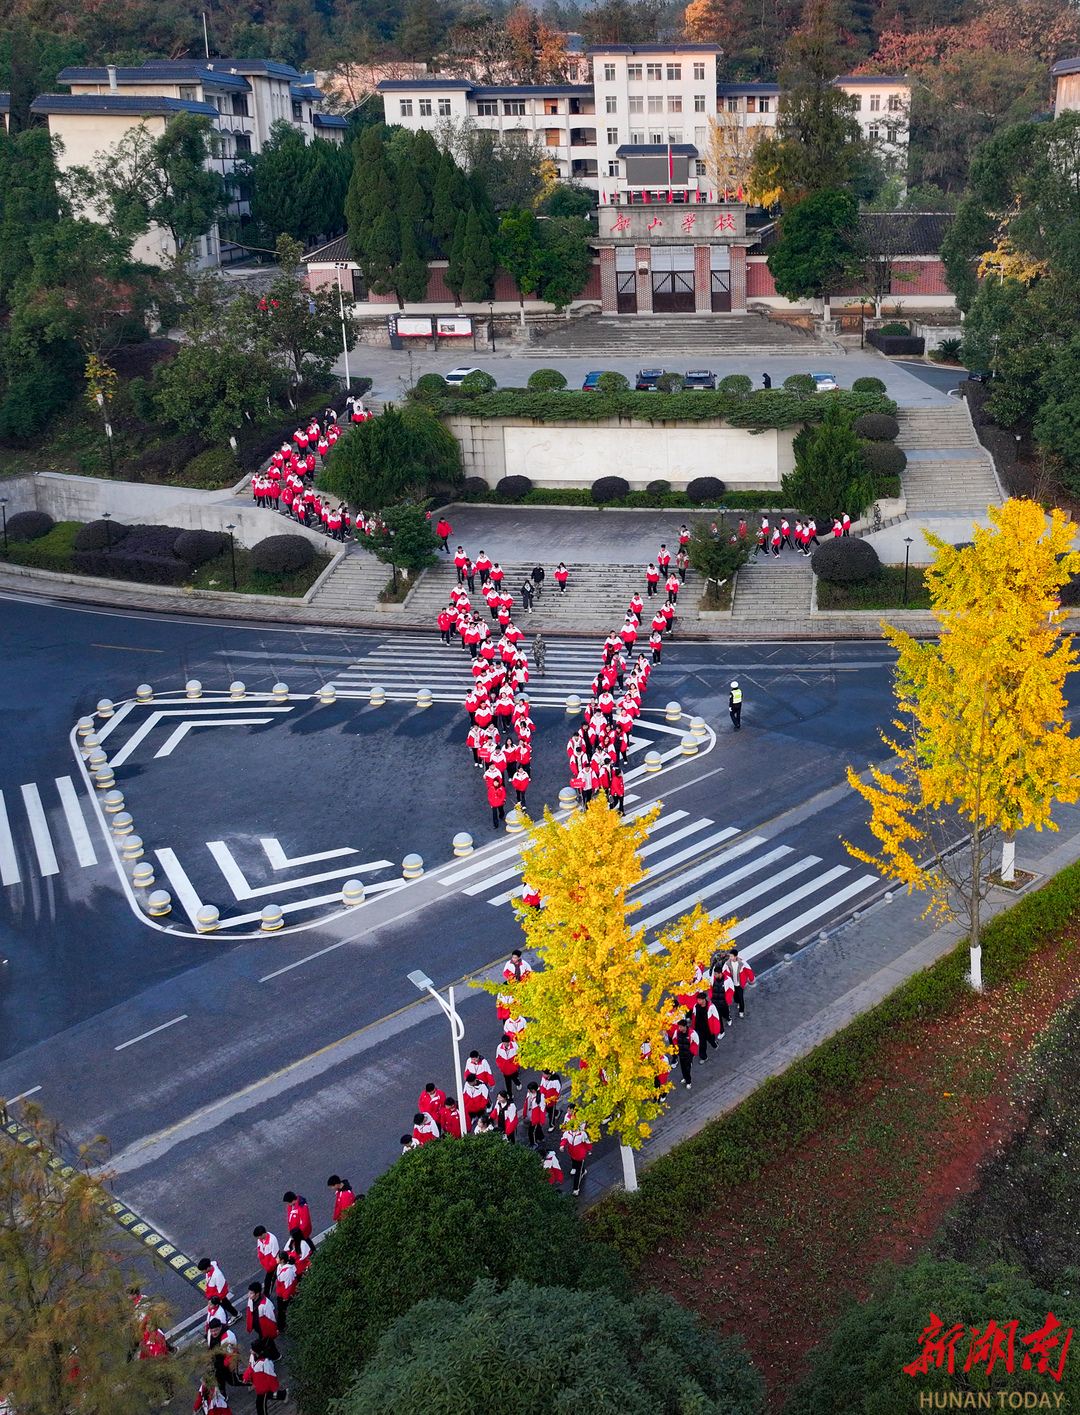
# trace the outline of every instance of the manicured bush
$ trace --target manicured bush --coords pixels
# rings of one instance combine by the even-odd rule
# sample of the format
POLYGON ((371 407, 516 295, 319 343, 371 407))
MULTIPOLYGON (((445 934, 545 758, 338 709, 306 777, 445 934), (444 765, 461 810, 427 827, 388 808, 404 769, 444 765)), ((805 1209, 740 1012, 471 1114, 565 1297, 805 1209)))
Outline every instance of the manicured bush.
POLYGON ((874 496, 875 500, 882 498, 899 498, 903 493, 902 484, 900 476, 880 475, 874 475, 874 496))
POLYGON ((886 384, 880 378, 869 376, 863 376, 854 380, 852 384, 852 391, 866 393, 886 393, 886 384))
POLYGON ((224 533, 200 529, 182 531, 177 537, 173 546, 173 554, 193 568, 204 564, 221 554, 229 542, 224 533))
POLYGON ((32 510, 17 513, 8 518, 6 524, 6 533, 8 541, 21 542, 31 542, 46 536, 52 529, 55 523, 52 517, 41 511, 32 510))
POLYGON ((911 335, 910 327, 906 323, 893 322, 881 326, 877 332, 884 336, 894 336, 903 337, 911 335))
POLYGON ((173 546, 181 531, 179 527, 136 525, 128 528, 126 534, 112 546, 93 550, 72 550, 72 565, 79 573, 150 584, 181 585, 191 578, 191 566, 173 554, 173 546))
POLYGON ((428 373, 420 376, 414 386, 409 392, 409 396, 423 402, 428 402, 437 398, 443 398, 457 393, 457 388, 453 389, 439 373, 428 373))
POLYGON ((645 489, 646 493, 651 497, 660 497, 671 493, 671 484, 667 481, 660 478, 649 483, 645 489))
POLYGON ((680 374, 673 372, 664 372, 657 381, 657 391, 664 393, 673 393, 682 391, 684 387, 684 380, 680 374))
POLYGON ((555 1411, 618 1412, 622 1415, 683 1411, 703 1415, 755 1415, 764 1409, 764 1383, 737 1339, 717 1337, 669 1297, 654 1292, 623 1302, 608 1293, 571 1291, 564 1287, 533 1287, 518 1279, 502 1290, 491 1279, 482 1279, 462 1301, 428 1300, 417 1305, 385 1333, 375 1354, 338 1407, 338 1415, 467 1415, 471 1412, 555 1411))
POLYGON ((557 370, 545 368, 534 370, 527 380, 527 387, 534 391, 557 391, 567 387, 567 378, 557 370))
POLYGON ((693 479, 686 488, 686 494, 690 501, 697 505, 716 504, 723 495, 725 490, 724 483, 718 478, 707 476, 693 479))
POLYGON ((249 553, 249 561, 251 569, 270 574, 284 574, 293 573, 310 565, 314 558, 315 548, 312 542, 303 536, 285 534, 266 538, 255 545, 249 553))
POLYGON ((610 371, 600 373, 597 383, 597 389, 602 393, 618 393, 629 389, 629 380, 621 373, 610 371))
POLYGON ((498 495, 508 500, 519 501, 532 490, 532 482, 528 477, 521 475, 511 475, 500 479, 495 488, 498 495))
POLYGON ((856 418, 853 424, 853 429, 857 436, 872 441, 892 441, 899 435, 899 425, 895 417, 876 413, 862 415, 856 418))
POLYGON ((497 385, 497 380, 484 370, 476 370, 465 377, 459 385, 462 392, 469 394, 482 394, 487 393, 495 389, 497 385))
POLYGON ((486 479, 482 477, 466 477, 461 488, 463 494, 468 497, 486 494, 490 489, 486 479))
POLYGON ((170 479, 176 485, 214 490, 235 484, 241 476, 241 467, 229 446, 207 449, 189 462, 170 479))
POLYGON ((598 504, 624 498, 630 491, 629 484, 624 478, 617 476, 608 476, 599 479, 592 484, 591 489, 592 500, 598 504))
POLYGON ((73 543, 81 526, 79 522, 62 522, 56 524, 46 536, 30 542, 9 542, 7 557, 10 562, 44 570, 65 573, 73 571, 72 556, 73 543))
POLYGON ((866 336, 866 342, 886 355, 922 355, 925 347, 925 337, 911 335, 906 332, 901 335, 891 335, 879 330, 870 330, 866 336))
POLYGON ((880 561, 877 553, 868 541, 855 537, 827 539, 814 551, 811 561, 811 569, 820 579, 833 583, 848 583, 868 581, 880 572, 880 561))
POLYGON ((81 526, 74 538, 73 549, 81 551, 93 551, 105 549, 116 545, 128 535, 129 527, 125 524, 111 520, 99 519, 81 526))
POLYGON ((888 476, 899 477, 906 468, 907 460, 905 452, 894 444, 887 442, 871 442, 862 446, 860 451, 868 470, 876 476, 888 476))
POLYGON ((566 1198, 549 1185, 538 1156, 523 1146, 507 1145, 500 1136, 444 1138, 408 1153, 372 1183, 365 1199, 348 1210, 334 1232, 320 1244, 288 1316, 293 1345, 291 1370, 305 1415, 325 1415, 331 1401, 348 1390, 357 1369, 372 1356, 381 1335, 416 1303, 432 1297, 460 1301, 479 1277, 504 1285, 516 1278, 538 1285, 557 1272, 566 1287, 625 1291, 625 1275, 606 1247, 588 1242, 581 1222, 566 1198))
POLYGON ((752 378, 744 374, 733 374, 725 376, 721 379, 718 386, 721 391, 742 395, 749 394, 753 388, 752 378))
POLYGON ((816 393, 816 382, 810 374, 794 374, 787 377, 783 382, 783 388, 789 391, 804 395, 816 393))

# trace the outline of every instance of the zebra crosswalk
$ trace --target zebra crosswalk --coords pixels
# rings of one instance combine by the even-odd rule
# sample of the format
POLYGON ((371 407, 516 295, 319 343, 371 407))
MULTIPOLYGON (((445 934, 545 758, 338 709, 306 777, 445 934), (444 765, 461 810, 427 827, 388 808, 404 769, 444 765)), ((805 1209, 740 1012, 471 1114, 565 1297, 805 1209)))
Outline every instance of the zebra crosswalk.
MULTIPOLYGON (((795 847, 732 825, 720 827, 709 817, 692 818, 686 810, 665 811, 649 828, 649 840, 638 853, 647 864, 644 878, 629 895, 632 924, 654 935, 702 902, 714 919, 736 919, 732 931, 744 956, 751 960, 784 943, 794 944, 808 933, 844 916, 859 899, 867 900, 881 883, 879 876, 813 853, 799 854, 795 847)), ((522 894, 521 842, 487 851, 482 858, 437 874, 442 887, 501 908, 522 894)), ((650 807, 642 804, 631 816, 650 807)))
POLYGON ((78 870, 98 864, 98 856, 88 827, 83 803, 70 776, 61 776, 45 787, 33 782, 20 784, 17 792, 0 790, 0 887, 17 886, 34 879, 46 879, 60 874, 70 861, 78 870))

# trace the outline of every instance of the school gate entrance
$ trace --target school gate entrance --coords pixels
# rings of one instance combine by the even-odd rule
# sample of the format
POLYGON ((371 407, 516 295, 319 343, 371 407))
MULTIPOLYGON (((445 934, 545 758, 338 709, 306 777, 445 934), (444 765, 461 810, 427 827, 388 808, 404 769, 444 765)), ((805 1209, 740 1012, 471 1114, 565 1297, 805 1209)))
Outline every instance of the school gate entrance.
POLYGON ((603 314, 696 314, 744 311, 746 306, 746 249, 752 242, 745 233, 745 207, 742 203, 654 202, 642 204, 602 205, 598 211, 598 234, 596 241, 600 256, 603 314))

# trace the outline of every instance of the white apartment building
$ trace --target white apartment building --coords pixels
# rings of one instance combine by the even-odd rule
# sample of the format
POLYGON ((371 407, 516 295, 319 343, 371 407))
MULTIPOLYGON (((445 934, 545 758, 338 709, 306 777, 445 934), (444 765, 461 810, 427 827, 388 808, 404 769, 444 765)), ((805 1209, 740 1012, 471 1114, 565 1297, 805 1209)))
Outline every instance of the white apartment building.
POLYGON ((1050 74, 1054 82, 1054 103, 1053 112, 1056 119, 1064 111, 1080 109, 1080 58, 1059 59, 1050 68, 1050 74))

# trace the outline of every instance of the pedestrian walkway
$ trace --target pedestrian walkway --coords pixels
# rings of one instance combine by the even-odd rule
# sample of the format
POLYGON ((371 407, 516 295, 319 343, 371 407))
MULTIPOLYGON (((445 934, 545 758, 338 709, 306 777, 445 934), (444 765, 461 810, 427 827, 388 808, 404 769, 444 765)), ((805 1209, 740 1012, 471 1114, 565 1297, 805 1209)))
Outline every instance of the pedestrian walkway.
POLYGON ((805 617, 810 611, 814 579, 809 561, 786 549, 779 558, 759 552, 757 560, 742 567, 737 574, 732 605, 732 620, 750 620, 795 619, 805 617))
MULTIPOLYGON (((546 578, 542 595, 535 601, 532 615, 521 609, 521 587, 537 560, 501 561, 505 576, 502 585, 515 596, 514 622, 527 633, 552 632, 567 628, 586 629, 601 633, 620 628, 634 590, 645 596, 645 564, 567 563, 569 575, 567 592, 560 593, 553 577, 555 565, 545 562, 546 578)), ((454 564, 444 561, 423 573, 407 603, 409 620, 434 623, 436 616, 449 602, 450 593, 457 580, 454 564)), ((469 596, 474 607, 489 617, 476 579, 476 592, 469 596)), ((696 601, 701 589, 687 595, 696 601)))
POLYGON ((40 786, 35 782, 21 784, 17 793, 0 791, 0 886, 15 886, 49 878, 70 867, 80 870, 98 863, 98 855, 88 827, 84 806, 71 776, 65 775, 40 786))
POLYGON ((309 602, 315 609, 334 613, 360 610, 365 611, 377 611, 378 595, 390 581, 391 575, 390 567, 380 562, 368 551, 357 545, 350 547, 316 591, 309 602))
POLYGON ((1001 496, 990 454, 979 445, 966 402, 958 401, 948 405, 923 408, 899 408, 897 415, 900 431, 897 443, 907 454, 908 462, 901 478, 908 517, 944 517, 968 514, 984 516, 988 504, 1000 504, 1001 496))

